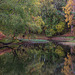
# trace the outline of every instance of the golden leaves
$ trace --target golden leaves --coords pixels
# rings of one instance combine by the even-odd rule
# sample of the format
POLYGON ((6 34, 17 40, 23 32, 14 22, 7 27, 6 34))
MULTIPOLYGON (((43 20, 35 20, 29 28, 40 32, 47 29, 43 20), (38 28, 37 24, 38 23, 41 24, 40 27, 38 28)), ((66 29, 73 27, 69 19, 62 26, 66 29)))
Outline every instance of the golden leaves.
POLYGON ((73 5, 72 7, 73 1, 74 0, 70 0, 66 3, 68 4, 64 7, 63 8, 63 9, 65 13, 65 17, 66 17, 65 21, 68 22, 68 26, 70 26, 72 24, 73 20, 73 14, 71 14, 71 13, 73 9, 73 5))

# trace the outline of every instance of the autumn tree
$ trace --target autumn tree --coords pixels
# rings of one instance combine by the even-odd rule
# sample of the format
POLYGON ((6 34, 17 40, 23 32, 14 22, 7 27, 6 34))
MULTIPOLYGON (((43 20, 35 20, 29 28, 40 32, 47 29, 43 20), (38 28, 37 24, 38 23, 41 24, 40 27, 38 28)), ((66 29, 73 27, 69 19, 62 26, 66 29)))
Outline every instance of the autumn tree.
POLYGON ((75 0, 68 0, 67 4, 64 8, 63 6, 63 9, 65 13, 65 17, 66 17, 65 21, 68 22, 68 27, 71 26, 71 34, 73 31, 73 25, 75 24, 74 20, 75 21, 74 17, 75 13, 74 15, 75 11, 75 0))

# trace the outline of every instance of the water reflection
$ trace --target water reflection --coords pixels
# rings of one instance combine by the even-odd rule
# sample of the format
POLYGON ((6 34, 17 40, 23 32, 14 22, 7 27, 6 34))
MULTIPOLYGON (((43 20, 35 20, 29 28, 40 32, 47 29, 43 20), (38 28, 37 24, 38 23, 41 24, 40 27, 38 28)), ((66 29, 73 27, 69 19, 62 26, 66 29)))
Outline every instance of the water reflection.
MULTIPOLYGON (((64 75, 61 71, 64 65, 64 58, 66 57, 67 53, 66 48, 67 50, 67 47, 63 48, 65 47, 58 45, 53 44, 55 43, 50 42, 46 44, 40 44, 42 45, 36 44, 31 46, 30 44, 30 46, 28 45, 29 46, 21 45, 22 44, 14 46, 13 45, 6 47, 6 48, 10 47, 9 48, 7 52, 7 53, 6 53, 2 55, 0 55, 0 75, 64 75), (10 51, 9 50, 10 48, 12 50, 10 51), (8 53, 9 51, 10 53, 8 53)), ((73 54, 74 48, 71 48, 72 53, 70 54, 73 54)), ((69 51, 68 51, 69 53, 71 52, 69 51)))
POLYGON ((65 57, 64 66, 63 68, 62 71, 65 75, 75 75, 75 47, 74 46, 70 46, 71 48, 70 49, 70 53, 68 53, 66 59, 65 57))

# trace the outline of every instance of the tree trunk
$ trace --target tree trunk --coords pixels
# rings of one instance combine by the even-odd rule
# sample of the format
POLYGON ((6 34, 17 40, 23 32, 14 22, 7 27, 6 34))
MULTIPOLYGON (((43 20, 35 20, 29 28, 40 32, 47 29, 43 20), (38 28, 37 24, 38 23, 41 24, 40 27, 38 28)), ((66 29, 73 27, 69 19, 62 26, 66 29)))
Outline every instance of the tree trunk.
POLYGON ((73 37, 73 25, 71 25, 71 33, 73 37))

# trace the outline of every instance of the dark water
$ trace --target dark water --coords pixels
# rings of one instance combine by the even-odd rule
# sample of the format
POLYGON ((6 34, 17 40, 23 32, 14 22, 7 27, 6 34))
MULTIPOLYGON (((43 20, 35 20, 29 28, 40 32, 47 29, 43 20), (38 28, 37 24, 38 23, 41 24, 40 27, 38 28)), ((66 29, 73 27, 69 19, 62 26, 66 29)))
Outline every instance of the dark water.
POLYGON ((48 42, 50 43, 42 44, 26 45, 9 45, 2 48, 0 49, 6 49, 6 47, 10 47, 8 48, 12 50, 8 52, 1 55, 0 56, 0 75, 66 75, 64 72, 61 72, 64 67, 65 67, 64 62, 66 62, 67 66, 68 66, 71 68, 69 69, 66 67, 66 69, 63 69, 67 72, 67 75, 72 75, 74 75, 75 67, 74 62, 75 64, 75 58, 74 60, 75 53, 75 49, 74 45, 73 48, 71 45, 71 47, 58 44, 59 43, 48 42), (70 63, 70 60, 72 60, 71 64, 72 65, 68 65, 68 60, 70 63), (72 57, 69 61, 69 58, 67 56, 67 54, 72 57), (67 62, 63 59, 66 58, 67 60, 67 62), (69 73, 65 70, 67 69, 68 70, 69 70, 69 73))

